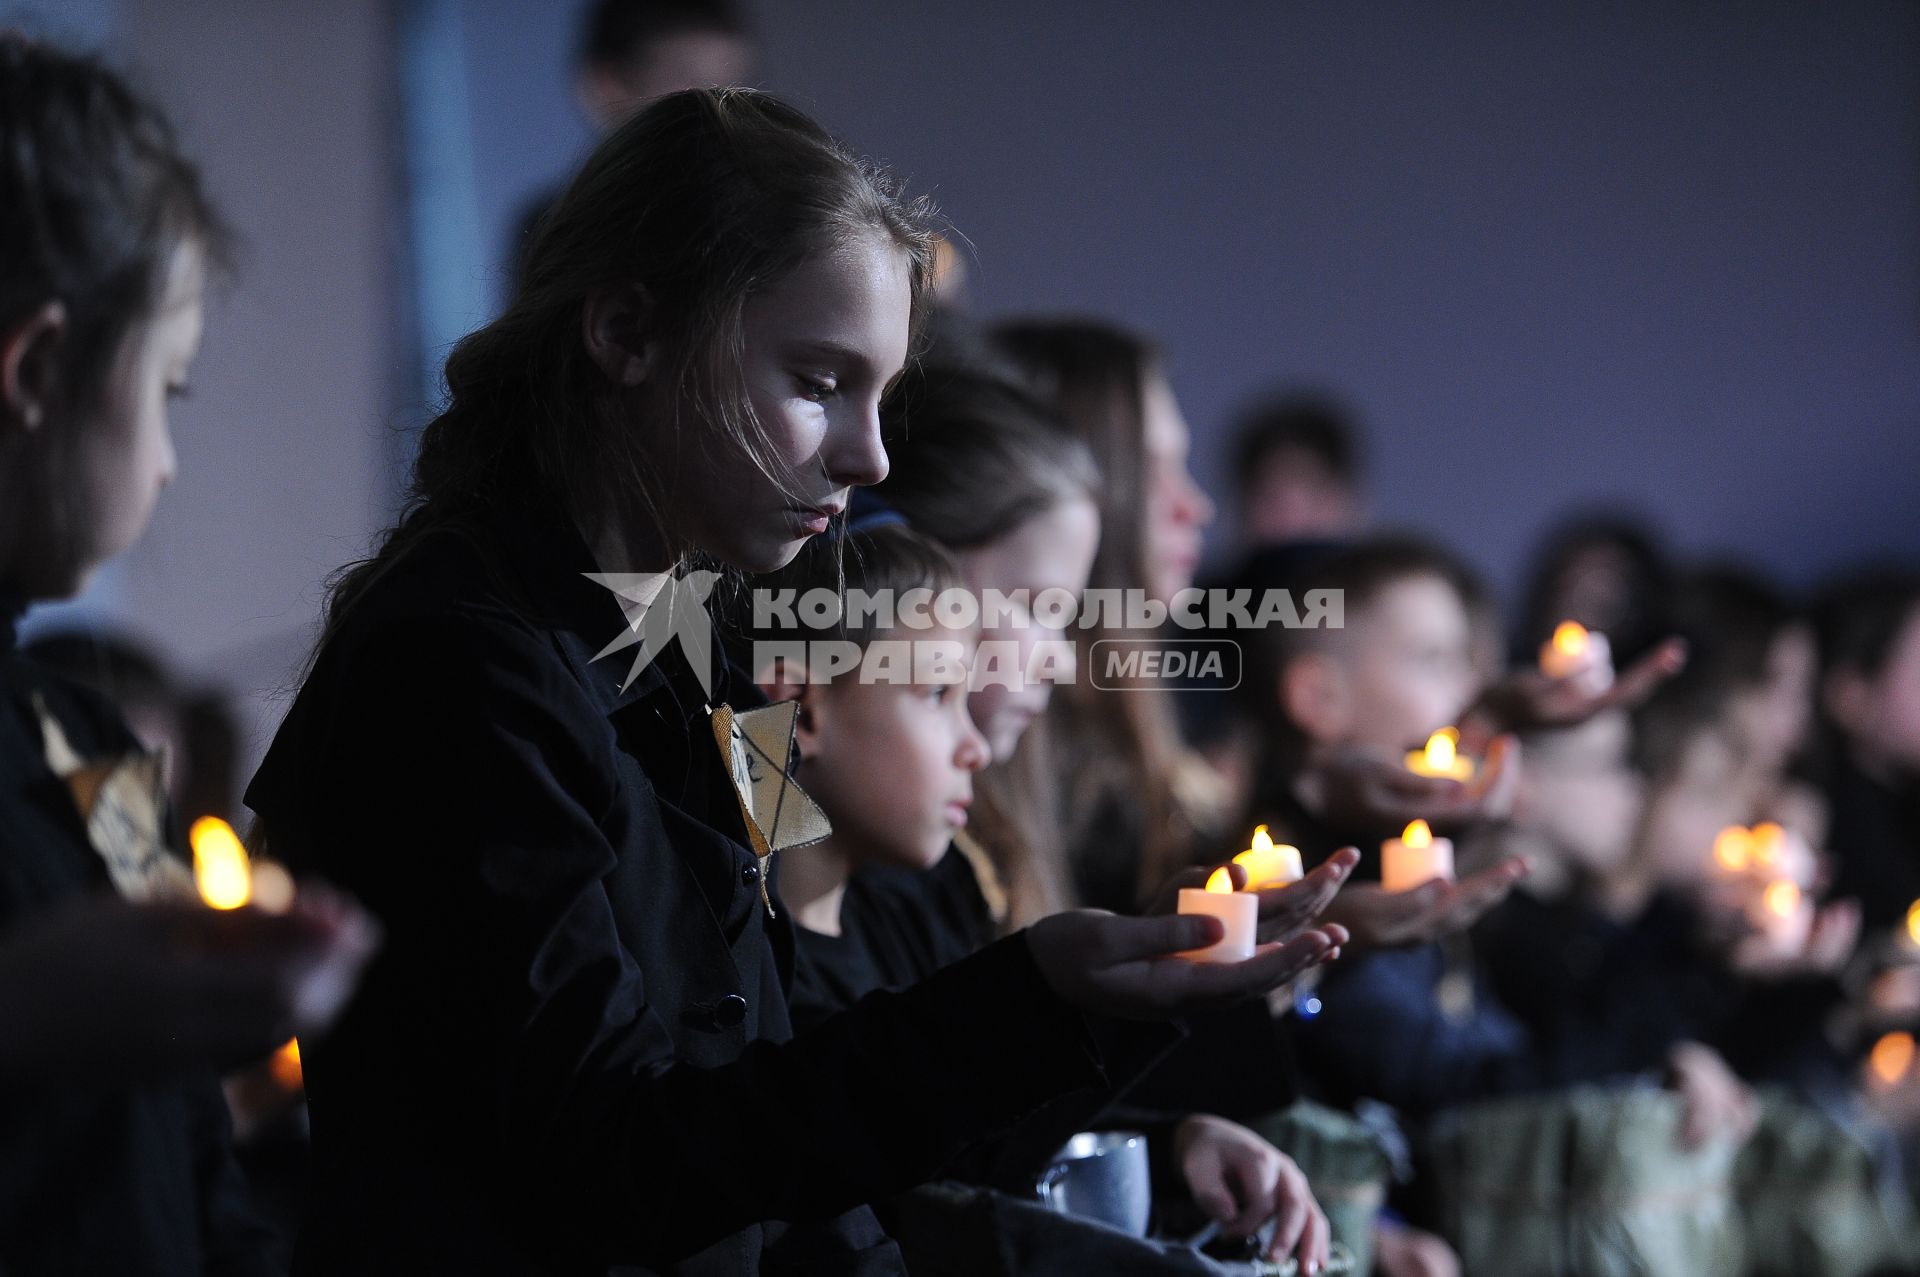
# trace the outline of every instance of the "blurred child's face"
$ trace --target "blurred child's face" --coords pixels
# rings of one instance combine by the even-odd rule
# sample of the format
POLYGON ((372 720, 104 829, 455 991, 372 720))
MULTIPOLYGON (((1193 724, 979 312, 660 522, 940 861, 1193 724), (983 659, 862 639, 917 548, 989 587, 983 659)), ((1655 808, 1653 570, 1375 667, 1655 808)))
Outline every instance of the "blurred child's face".
POLYGON ((1266 457, 1248 483, 1243 498, 1243 539, 1253 545, 1342 536, 1350 531, 1358 519, 1357 493, 1318 456, 1303 447, 1279 447, 1266 457))
POLYGON ((907 353, 911 301, 909 263, 905 253, 877 235, 864 235, 811 258, 782 280, 745 303, 743 375, 751 406, 771 445, 775 472, 771 475, 729 437, 717 435, 681 444, 663 422, 650 423, 662 438, 651 440, 664 482, 666 524, 727 564, 754 572, 772 571, 791 561, 807 538, 826 531, 829 518, 844 509, 851 486, 877 483, 888 470, 877 413, 884 388, 903 368, 907 353))
POLYGON ((132 326, 114 356, 93 420, 79 427, 77 530, 84 542, 73 547, 76 591, 101 563, 130 547, 148 526, 161 491, 175 475, 176 459, 169 429, 168 401, 185 390, 189 368, 198 350, 202 333, 204 272, 198 247, 187 246, 177 251, 155 313, 132 326))
MULTIPOLYGON (((1099 515, 1092 501, 1077 496, 1061 502, 1002 537, 962 555, 960 560, 970 588, 981 594, 994 589, 1011 597, 1023 589, 1031 601, 1050 589, 1063 589, 1078 598, 1087 585, 1099 538, 1099 515)), ((1060 632, 1027 615, 1003 621, 996 615, 982 633, 982 639, 1004 649, 1002 666, 969 695, 969 711, 990 744, 995 759, 1009 758, 1026 728, 1047 709, 1052 683, 1041 679, 1030 682, 1015 676, 1035 667, 1035 653, 1045 644, 1053 645, 1046 666, 1064 677, 1073 667, 1070 647, 1062 641, 1060 632), (1018 660, 1017 671, 1003 668, 1008 658, 1018 660)))
MULTIPOLYGON (((965 825, 973 794, 972 776, 991 760, 987 743, 975 726, 967 708, 966 675, 970 660, 960 663, 956 680, 936 683, 863 683, 852 673, 806 688, 803 721, 798 737, 803 758, 796 776, 832 821, 834 844, 856 864, 877 862, 924 869, 939 861, 957 830, 965 825)), ((920 642, 958 643, 971 659, 976 634, 930 629, 899 632, 895 637, 920 642)))
POLYGON ((1802 745, 1812 717, 1817 673, 1817 651, 1813 637, 1807 627, 1795 625, 1783 630, 1769 649, 1765 681, 1735 694, 1729 706, 1730 725, 1751 759, 1771 767, 1783 767, 1802 745))
POLYGON ((1190 433, 1168 380, 1157 372, 1150 374, 1143 388, 1147 511, 1146 555, 1151 578, 1145 585, 1155 599, 1169 603, 1180 590, 1191 587, 1200 556, 1202 531, 1213 517, 1214 505, 1193 479, 1188 466, 1190 433))
POLYGON ((1872 759, 1911 775, 1920 775, 1920 607, 1911 610, 1889 649, 1884 666, 1876 678, 1868 679, 1844 671, 1836 672, 1828 694, 1828 703, 1845 734, 1872 759))
POLYGON ((1438 576, 1420 575, 1391 582, 1363 607, 1346 609, 1344 629, 1326 631, 1326 649, 1289 674, 1289 714, 1317 745, 1362 746, 1393 753, 1423 743, 1434 730, 1456 723, 1479 689, 1472 658, 1472 633, 1468 612, 1456 588, 1438 576))
POLYGON ((1630 852, 1644 806, 1644 784, 1629 764, 1631 726, 1625 713, 1614 711, 1595 716, 1585 724, 1529 737, 1514 822, 1542 834, 1542 850, 1564 856, 1587 873, 1601 875, 1616 869, 1630 852))

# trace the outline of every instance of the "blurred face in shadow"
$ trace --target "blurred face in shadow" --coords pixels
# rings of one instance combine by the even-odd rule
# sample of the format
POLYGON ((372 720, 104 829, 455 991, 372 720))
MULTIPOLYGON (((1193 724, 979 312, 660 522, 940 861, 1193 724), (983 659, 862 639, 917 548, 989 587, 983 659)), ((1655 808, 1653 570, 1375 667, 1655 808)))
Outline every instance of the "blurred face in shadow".
POLYGON ((1784 768, 1803 745, 1812 720, 1818 664, 1814 638, 1807 626, 1793 625, 1780 632, 1768 650, 1764 681, 1735 693, 1729 706, 1730 723, 1737 738, 1753 762, 1771 769, 1784 768))
POLYGON ((1165 603, 1192 584, 1202 548, 1202 532, 1214 515, 1213 503, 1196 483, 1189 469, 1190 432, 1168 380, 1157 371, 1150 373, 1143 387, 1145 478, 1147 504, 1146 555, 1150 579, 1144 583, 1152 597, 1165 603))
POLYGON ((1274 449, 1261 463, 1243 491, 1242 540, 1255 545, 1340 537, 1350 533, 1359 522, 1359 498, 1353 487, 1333 471, 1323 458, 1306 448, 1292 445, 1274 449))
POLYGON ((1480 689, 1473 659, 1472 627, 1467 609, 1456 588, 1440 577, 1420 574, 1390 582, 1362 606, 1347 608, 1344 629, 1326 631, 1323 649, 1291 661, 1282 678, 1286 712, 1317 746, 1362 747, 1387 756, 1423 744, 1432 732, 1455 723, 1480 689))
POLYGON ((608 132, 658 97, 693 88, 743 86, 752 78, 754 59, 752 45, 740 35, 723 31, 689 29, 655 38, 619 62, 590 65, 581 71, 576 89, 581 110, 600 132, 608 132))

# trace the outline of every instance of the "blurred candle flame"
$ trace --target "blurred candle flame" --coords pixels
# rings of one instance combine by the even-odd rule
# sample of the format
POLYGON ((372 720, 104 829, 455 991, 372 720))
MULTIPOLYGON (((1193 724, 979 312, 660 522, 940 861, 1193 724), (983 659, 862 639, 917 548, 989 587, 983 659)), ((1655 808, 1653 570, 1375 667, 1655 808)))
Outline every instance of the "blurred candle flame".
POLYGON ((1906 915, 1906 926, 1908 936, 1916 945, 1920 945, 1920 900, 1916 900, 1909 908, 1906 915))
POLYGON ((1746 872, 1753 860, 1753 836, 1751 831, 1741 826, 1731 826, 1722 830, 1715 838, 1713 852, 1716 861, 1722 868, 1734 873, 1746 872))
POLYGON ((1889 1032, 1879 1039, 1872 1048, 1869 1059, 1870 1070, 1882 1085, 1891 1086, 1902 1080, 1910 1069, 1916 1050, 1915 1038, 1910 1033, 1903 1031, 1889 1032))
POLYGON ((1402 837, 1403 844, 1410 848, 1429 847, 1432 842, 1432 834, 1429 824, 1424 820, 1416 819, 1405 827, 1402 837))
POLYGON ((246 852, 232 826, 218 817, 206 816, 196 821, 190 829, 189 839, 193 854, 196 886, 204 902, 216 909, 231 910, 247 904, 252 892, 251 874, 246 852))
POLYGON ((1785 838, 1785 829, 1777 822, 1762 822, 1751 829, 1751 844, 1755 862, 1766 867, 1780 862, 1785 838))
POLYGON ((1209 877, 1205 885, 1205 890, 1210 893, 1219 894, 1232 894, 1233 890, 1231 875, 1227 869, 1223 867, 1214 871, 1209 877))
POLYGON ((1797 884, 1786 880, 1772 882, 1765 890, 1763 896, 1763 905, 1770 912, 1776 916, 1784 918, 1790 916, 1798 909, 1801 901, 1801 893, 1797 884))
POLYGON ((275 1051, 269 1062, 269 1068, 276 1082, 286 1091, 297 1091, 303 1089, 303 1073, 300 1049, 297 1038, 292 1038, 275 1051))
POLYGON ((1578 622, 1568 620, 1560 623, 1554 630, 1551 641, 1555 649, 1568 656, 1578 656, 1589 648, 1589 631, 1578 622))
POLYGON ((1283 886, 1302 878, 1302 862, 1298 848, 1288 844, 1275 844, 1265 824, 1256 827, 1249 848, 1233 857, 1233 863, 1242 866, 1248 874, 1247 889, 1256 891, 1268 887, 1283 886))

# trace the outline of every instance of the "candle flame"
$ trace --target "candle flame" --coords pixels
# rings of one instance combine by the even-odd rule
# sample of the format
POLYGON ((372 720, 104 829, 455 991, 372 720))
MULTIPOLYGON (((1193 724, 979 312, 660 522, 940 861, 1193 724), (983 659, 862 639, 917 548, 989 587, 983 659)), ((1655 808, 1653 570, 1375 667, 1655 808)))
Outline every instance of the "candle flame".
POLYGON ((1273 848, 1274 844, 1267 825, 1262 824, 1257 826, 1252 836, 1249 850, 1254 853, 1259 854, 1270 852, 1273 848))
POLYGON ((1227 869, 1223 867, 1214 871, 1209 877, 1205 885, 1205 889, 1208 893, 1221 894, 1231 894, 1233 890, 1231 875, 1227 869))
POLYGON ((1410 848, 1422 848, 1430 846, 1432 842, 1432 833, 1429 825, 1425 820, 1417 819, 1405 827, 1402 837, 1403 844, 1410 848))
POLYGON ((1765 890, 1763 897, 1763 905, 1771 913, 1782 918, 1789 917, 1798 909, 1801 899, 1801 893, 1798 885, 1791 881, 1783 880, 1771 883, 1765 890))
POLYGON ((269 1062, 269 1069, 276 1082, 285 1090, 297 1091, 303 1088, 303 1073, 300 1049, 297 1038, 292 1038, 275 1051, 269 1062))
POLYGON ((251 894, 251 875, 245 850, 231 825, 216 817, 208 816, 196 821, 188 834, 193 853, 196 885, 203 901, 214 908, 224 910, 239 908, 247 903, 251 894))
POLYGON ((1456 737, 1449 734, 1450 729, 1443 729, 1430 737, 1425 749, 1426 761, 1433 768, 1443 770, 1453 768, 1456 756, 1456 737))
POLYGON ((1781 859, 1785 836, 1784 828, 1776 822, 1764 822, 1751 828, 1751 837, 1754 859, 1759 865, 1768 866, 1776 864, 1781 859))
POLYGON ((1577 656, 1586 650, 1590 642, 1588 629, 1577 622, 1569 620, 1560 623, 1554 630, 1551 641, 1556 650, 1568 656, 1577 656))
POLYGON ((1731 826, 1719 832, 1714 841, 1713 854, 1716 861, 1723 869, 1735 873, 1745 872, 1753 861, 1753 836, 1751 831, 1742 826, 1731 826))
POLYGON ((1916 1053, 1916 1043, 1911 1033, 1901 1031, 1887 1033, 1877 1041, 1871 1051, 1869 1061, 1872 1072, 1883 1085, 1890 1086, 1898 1082, 1907 1074, 1916 1053))
POLYGON ((1909 938, 1913 940, 1915 944, 1920 945, 1920 900, 1916 900, 1909 908, 1906 915, 1906 925, 1909 938))

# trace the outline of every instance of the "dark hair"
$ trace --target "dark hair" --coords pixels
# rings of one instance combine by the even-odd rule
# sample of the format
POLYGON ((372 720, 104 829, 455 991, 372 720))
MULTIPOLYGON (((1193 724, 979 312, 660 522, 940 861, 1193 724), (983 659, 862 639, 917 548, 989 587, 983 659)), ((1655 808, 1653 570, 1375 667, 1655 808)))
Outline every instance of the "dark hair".
POLYGON ((1690 736, 1700 728, 1723 723, 1730 698, 1767 681, 1772 650, 1778 638, 1803 617, 1790 600, 1764 578, 1742 567, 1716 565, 1687 572, 1675 581, 1669 612, 1672 631, 1688 643, 1688 661, 1680 672, 1663 684, 1637 713, 1640 762, 1650 775, 1659 776, 1676 764, 1690 736))
POLYGON ((597 0, 589 11, 581 31, 578 59, 582 65, 616 66, 632 59, 646 46, 672 36, 689 33, 713 33, 744 38, 748 29, 737 5, 727 0, 597 0))
POLYGON ((1615 661, 1623 666, 1639 658, 1669 634, 1666 609, 1672 589, 1672 568, 1656 533, 1645 522, 1627 513, 1598 512, 1576 516, 1558 525, 1545 538, 1533 562, 1517 627, 1514 651, 1519 660, 1528 662, 1561 621, 1571 619, 1607 633, 1615 661), (1622 568, 1623 595, 1617 616, 1569 615, 1564 594, 1569 570, 1581 555, 1597 551, 1616 555, 1622 568))
MULTIPOLYGON (((929 293, 932 259, 930 207, 904 196, 894 178, 848 152, 802 112, 763 92, 729 89, 690 89, 663 97, 618 127, 597 147, 534 234, 519 284, 501 316, 457 343, 446 365, 446 407, 423 431, 406 510, 373 559, 344 570, 334 585, 328 620, 335 624, 371 578, 419 536, 503 500, 562 499, 584 520, 658 518, 659 497, 632 430, 608 411, 609 389, 581 340, 582 309, 595 289, 629 280, 645 290, 658 318, 659 374, 697 427, 721 430, 777 473, 741 380, 742 313, 750 297, 776 284, 810 257, 863 234, 881 233, 908 254, 915 329, 929 293)), ((657 430, 680 429, 679 418, 650 424, 657 430)))
POLYGON ((1312 392, 1295 392, 1263 399, 1241 415, 1234 432, 1233 456, 1235 481, 1243 492, 1255 481, 1263 465, 1274 455, 1286 449, 1302 450, 1320 462, 1335 480, 1351 487, 1359 483, 1362 461, 1361 448, 1350 412, 1330 396, 1312 392))
MULTIPOLYGON (((794 591, 797 597, 818 589, 830 590, 844 598, 846 591, 892 592, 896 597, 910 590, 925 589, 936 595, 946 590, 965 588, 965 579, 947 548, 901 523, 894 523, 834 536, 814 537, 807 542, 793 561, 777 571, 753 578, 754 590, 794 591)), ((891 633, 885 618, 845 611, 829 630, 799 630, 775 624, 756 626, 746 617, 745 632, 752 641, 845 640, 863 647, 891 633)))
POLYGON ((1101 478, 1101 541, 1091 576, 1092 585, 1101 588, 1143 587, 1152 579, 1146 552, 1148 511, 1144 387, 1161 362, 1157 347, 1148 338, 1104 321, 1086 318, 1035 319, 1004 322, 993 330, 996 341, 1030 379, 1037 393, 1059 413, 1069 431, 1090 447, 1101 478))
POLYGON ((1883 672, 1894 646, 1911 618, 1920 613, 1920 570, 1908 565, 1885 565, 1853 573, 1821 589, 1811 608, 1824 672, 1843 670, 1873 679, 1883 672))
POLYGON ((102 62, 28 40, 16 32, 0 31, 0 278, 0 329, 20 322, 49 301, 62 301, 68 317, 63 391, 71 405, 85 408, 106 382, 102 373, 127 332, 159 304, 177 249, 195 243, 212 266, 228 261, 232 239, 163 114, 102 62))
POLYGON ((1068 435, 1057 414, 1019 384, 987 368, 948 363, 937 350, 905 375, 883 407, 882 426, 890 461, 889 476, 874 490, 916 528, 956 550, 969 550, 1007 535, 1029 520, 1074 497, 1095 500, 1100 482, 1087 446, 1068 435))
MULTIPOLYGON (((917 529, 960 551, 993 542, 1066 501, 1081 497, 1098 504, 1099 477, 1087 445, 1069 434, 1056 412, 1022 385, 1013 369, 959 317, 943 312, 927 358, 904 379, 882 412, 892 469, 877 491, 917 529)), ((998 758, 977 778, 973 835, 1005 886, 1011 920, 1019 926, 1067 906, 1069 899, 1048 730, 1043 722, 1029 725, 1011 758, 998 758)))

